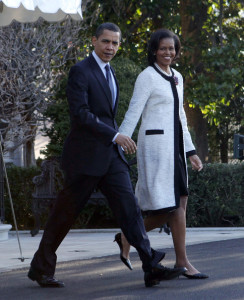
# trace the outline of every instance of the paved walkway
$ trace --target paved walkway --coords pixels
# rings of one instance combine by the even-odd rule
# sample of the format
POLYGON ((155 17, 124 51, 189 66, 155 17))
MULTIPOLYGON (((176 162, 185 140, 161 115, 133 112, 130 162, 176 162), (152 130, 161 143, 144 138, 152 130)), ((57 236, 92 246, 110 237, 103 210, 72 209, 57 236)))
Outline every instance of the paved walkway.
MULTIPOLYGON (((58 262, 64 262, 109 256, 114 254, 119 255, 119 249, 116 243, 113 243, 114 235, 120 230, 116 229, 101 229, 99 230, 72 230, 66 237, 57 252, 58 258, 58 262)), ((41 239, 42 232, 34 237, 31 236, 30 233, 25 231, 19 233, 23 257, 25 258, 24 262, 21 262, 17 238, 15 232, 10 232, 8 240, 0 242, 0 273, 22 268, 28 267, 41 239)), ((187 245, 193 245, 210 242, 244 238, 244 230, 243 226, 238 228, 187 228, 187 245)), ((153 230, 149 235, 152 247, 156 249, 173 248, 172 237, 164 233, 159 233, 159 230, 153 230)), ((136 252, 136 250, 132 247, 131 252, 136 252)))

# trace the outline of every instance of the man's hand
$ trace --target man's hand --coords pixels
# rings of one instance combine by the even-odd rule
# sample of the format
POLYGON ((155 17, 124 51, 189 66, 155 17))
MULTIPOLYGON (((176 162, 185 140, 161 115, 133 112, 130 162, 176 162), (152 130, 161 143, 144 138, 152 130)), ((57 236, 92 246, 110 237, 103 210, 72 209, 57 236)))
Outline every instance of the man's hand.
POLYGON ((201 171, 203 167, 202 163, 199 157, 195 154, 196 155, 193 155, 189 157, 192 167, 193 170, 201 171))
POLYGON ((118 134, 118 135, 115 140, 116 143, 121 146, 126 154, 133 154, 135 153, 137 148, 135 142, 128 136, 122 134, 118 134))

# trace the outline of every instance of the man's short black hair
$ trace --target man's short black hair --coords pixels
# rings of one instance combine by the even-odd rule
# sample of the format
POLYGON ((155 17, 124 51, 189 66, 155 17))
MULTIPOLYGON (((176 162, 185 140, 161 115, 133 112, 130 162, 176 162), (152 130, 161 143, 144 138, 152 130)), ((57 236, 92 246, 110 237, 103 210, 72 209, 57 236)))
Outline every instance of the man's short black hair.
POLYGON ((95 35, 97 39, 102 35, 104 30, 109 30, 115 32, 119 32, 120 36, 120 40, 121 40, 122 36, 120 28, 115 24, 113 23, 107 22, 105 23, 104 23, 98 26, 97 31, 96 29, 95 35))
POLYGON ((165 38, 172 38, 174 41, 176 54, 175 59, 179 57, 181 46, 181 44, 178 36, 171 31, 167 29, 160 29, 156 31, 155 31, 151 36, 148 47, 148 61, 149 65, 153 65, 156 60, 156 56, 155 53, 158 49, 160 44, 160 41, 165 38))

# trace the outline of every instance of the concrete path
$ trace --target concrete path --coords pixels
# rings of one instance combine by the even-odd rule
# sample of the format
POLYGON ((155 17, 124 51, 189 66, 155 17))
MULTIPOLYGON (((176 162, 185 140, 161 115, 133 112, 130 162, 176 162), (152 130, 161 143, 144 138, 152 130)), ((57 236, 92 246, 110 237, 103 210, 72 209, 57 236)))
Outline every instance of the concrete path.
MULTIPOLYGON (((119 249, 116 243, 113 243, 115 233, 119 232, 119 229, 102 229, 98 230, 72 230, 66 237, 57 252, 58 262, 87 259, 97 257, 102 257, 110 255, 119 254, 119 249)), ((39 244, 42 234, 41 233, 32 238, 29 232, 21 232, 19 233, 23 257, 25 258, 24 262, 20 262, 20 255, 17 238, 15 233, 10 233, 8 240, 0 242, 0 273, 29 266, 31 260, 39 244)), ((215 241, 227 240, 244 238, 244 230, 243 226, 238 228, 187 228, 187 245, 191 245, 215 241)), ((159 230, 155 230, 148 233, 153 248, 158 249, 173 248, 172 236, 164 233, 165 232, 159 233, 159 230)), ((136 252, 136 250, 132 247, 131 252, 136 252)))
MULTIPOLYGON (((187 251, 190 261, 201 271, 206 273, 211 277, 203 280, 190 280, 184 277, 168 281, 163 281, 159 285, 152 288, 145 288, 143 278, 143 274, 141 268, 141 263, 138 256, 135 252, 131 254, 131 259, 133 266, 133 271, 129 271, 121 262, 118 255, 118 249, 114 248, 111 238, 112 234, 106 233, 105 236, 112 251, 117 250, 115 255, 111 255, 103 257, 97 252, 93 253, 90 247, 84 252, 78 252, 79 256, 91 256, 95 254, 100 257, 87 259, 83 258, 78 260, 57 263, 56 277, 65 282, 65 288, 55 289, 42 288, 27 278, 28 267, 0 273, 0 300, 53 300, 244 300, 244 238, 230 239, 225 239, 226 236, 230 236, 225 230, 221 234, 223 240, 203 243, 202 242, 187 246, 187 251)), ((174 265, 175 257, 173 248, 168 248, 166 257, 162 263, 170 268, 174 265)), ((94 232, 93 237, 98 240, 93 245, 101 252, 106 249, 110 252, 103 240, 98 238, 104 234, 94 232)), ((66 252, 70 252, 70 259, 74 259, 73 250, 77 248, 78 240, 74 245, 69 248, 64 245, 59 254, 66 252), (68 249, 72 249, 71 253, 68 249)), ((90 234, 81 233, 79 238, 84 239, 83 244, 91 245, 90 234)), ((162 237, 155 233, 154 243, 159 239, 162 241, 162 237)), ((195 231, 193 234, 199 240, 200 233, 195 231)), ((205 239, 209 239, 212 234, 208 233, 205 239)), ((68 237, 67 242, 73 239, 68 237)), ((220 237, 216 232, 216 238, 220 237)), ((229 234, 236 234, 236 231, 229 234)), ((164 235, 164 240, 167 240, 164 235)))

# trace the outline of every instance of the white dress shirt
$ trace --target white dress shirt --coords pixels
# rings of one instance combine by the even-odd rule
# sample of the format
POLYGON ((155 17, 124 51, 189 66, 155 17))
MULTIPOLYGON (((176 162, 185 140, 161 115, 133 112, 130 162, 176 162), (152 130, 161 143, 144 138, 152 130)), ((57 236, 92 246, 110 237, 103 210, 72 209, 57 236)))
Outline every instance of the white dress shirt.
MULTIPOLYGON (((94 50, 92 53, 92 54, 102 71, 106 79, 106 68, 105 70, 106 65, 109 65, 110 68, 110 64, 108 63, 103 62, 98 56, 95 52, 94 50)), ((117 89, 115 79, 112 72, 110 70, 112 81, 112 83, 114 91, 115 99, 117 98, 117 89)))

